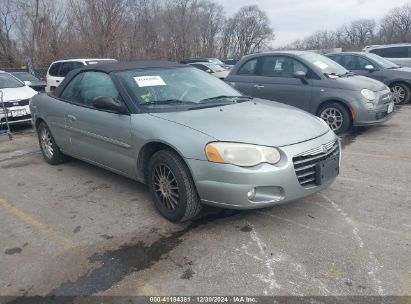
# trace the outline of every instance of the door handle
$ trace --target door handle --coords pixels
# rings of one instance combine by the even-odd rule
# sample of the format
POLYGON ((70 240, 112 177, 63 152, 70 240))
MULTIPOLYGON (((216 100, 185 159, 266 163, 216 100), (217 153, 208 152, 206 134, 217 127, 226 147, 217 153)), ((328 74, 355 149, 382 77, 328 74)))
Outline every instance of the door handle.
POLYGON ((73 122, 77 120, 77 118, 73 115, 70 114, 66 116, 68 121, 71 122, 73 122))
POLYGON ((264 88, 264 85, 256 84, 253 86, 256 88, 264 88))

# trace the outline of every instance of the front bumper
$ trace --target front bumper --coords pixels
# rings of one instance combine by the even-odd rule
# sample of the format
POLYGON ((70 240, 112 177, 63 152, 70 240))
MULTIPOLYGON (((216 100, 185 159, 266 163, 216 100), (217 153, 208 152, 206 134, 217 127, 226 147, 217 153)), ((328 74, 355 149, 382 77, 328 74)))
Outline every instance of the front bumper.
MULTIPOLYGON (((30 111, 30 109, 28 105, 24 106, 19 106, 11 107, 7 108, 7 118, 9 125, 13 125, 28 124, 32 122, 30 111), (23 111, 26 113, 24 115, 14 116, 12 115, 12 111, 18 111, 16 110, 23 111)), ((4 112, 2 107, 0 107, 0 124, 5 124, 6 122, 6 116, 4 112)))
POLYGON ((273 205, 280 204, 295 200, 320 191, 326 188, 335 180, 331 179, 319 186, 315 186, 303 187, 298 181, 293 162, 293 157, 299 154, 319 147, 327 143, 338 140, 334 133, 330 131, 324 135, 309 141, 279 148, 282 154, 282 158, 278 165, 262 164, 249 168, 245 168, 227 164, 219 164, 200 160, 188 159, 187 163, 192 173, 198 193, 202 202, 206 204, 227 208, 236 209, 249 209, 262 208, 273 205), (254 188, 256 189, 256 194, 254 198, 250 200, 247 193, 254 188))
POLYGON ((374 109, 366 109, 365 106, 355 110, 355 116, 353 124, 355 126, 369 126, 381 124, 385 122, 391 118, 393 114, 393 111, 389 113, 388 109, 391 103, 393 107, 393 104, 391 92, 383 91, 377 94, 378 101, 374 109))

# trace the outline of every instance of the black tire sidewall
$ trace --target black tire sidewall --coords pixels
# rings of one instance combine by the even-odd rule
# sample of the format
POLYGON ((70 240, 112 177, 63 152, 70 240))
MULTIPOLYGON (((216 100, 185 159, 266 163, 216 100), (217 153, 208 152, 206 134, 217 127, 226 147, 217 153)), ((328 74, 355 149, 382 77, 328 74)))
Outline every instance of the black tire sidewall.
POLYGON ((352 120, 350 115, 347 110, 344 106, 338 103, 334 102, 330 103, 328 103, 322 106, 319 111, 317 116, 321 118, 321 114, 325 109, 330 108, 335 108, 339 110, 341 112, 343 120, 342 124, 340 128, 334 131, 336 134, 340 134, 348 131, 350 128, 352 124, 352 120))
POLYGON ((191 176, 184 164, 179 161, 178 157, 172 152, 167 150, 163 150, 155 153, 151 158, 148 165, 147 184, 156 208, 161 215, 170 221, 175 222, 180 222, 184 217, 186 213, 188 196, 189 196, 189 191, 193 191, 188 183, 192 181, 191 176), (155 167, 162 164, 166 165, 172 172, 177 181, 179 196, 179 203, 176 210, 170 212, 162 203, 154 189, 154 178, 153 173, 155 167))

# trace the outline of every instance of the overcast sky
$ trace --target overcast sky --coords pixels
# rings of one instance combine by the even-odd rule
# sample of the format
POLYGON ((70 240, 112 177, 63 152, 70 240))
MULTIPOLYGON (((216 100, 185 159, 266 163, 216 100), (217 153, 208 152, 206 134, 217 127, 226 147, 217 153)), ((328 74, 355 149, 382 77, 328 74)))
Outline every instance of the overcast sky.
POLYGON ((317 30, 333 30, 345 23, 360 18, 373 18, 378 21, 391 9, 403 5, 411 0, 253 0, 217 0, 216 2, 224 6, 228 15, 232 15, 242 6, 256 4, 267 13, 275 30, 276 38, 272 45, 277 47, 307 36, 317 30))

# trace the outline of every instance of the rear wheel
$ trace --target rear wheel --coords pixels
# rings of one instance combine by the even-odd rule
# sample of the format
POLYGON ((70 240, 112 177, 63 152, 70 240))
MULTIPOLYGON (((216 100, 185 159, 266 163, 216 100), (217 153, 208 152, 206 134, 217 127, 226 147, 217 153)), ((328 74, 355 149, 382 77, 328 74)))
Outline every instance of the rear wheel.
POLYGON ((395 83, 390 86, 391 91, 393 94, 393 100, 395 104, 404 104, 409 102, 410 100, 411 95, 410 94, 410 89, 407 85, 400 83, 395 83))
POLYGON ((174 222, 182 222, 195 218, 201 211, 203 206, 199 198, 193 181, 190 172, 181 158, 173 152, 169 150, 162 150, 155 153, 151 158, 148 165, 148 183, 149 189, 154 201, 155 206, 159 213, 168 220, 174 222))
POLYGON ((351 118, 349 113, 344 106, 340 104, 335 102, 331 102, 324 105, 320 108, 318 116, 323 119, 336 134, 339 134, 345 132, 350 128, 351 124, 351 118))
POLYGON ((43 122, 41 122, 37 129, 39 144, 44 158, 48 163, 52 165, 56 165, 64 162, 67 158, 60 150, 55 141, 47 125, 43 122))

